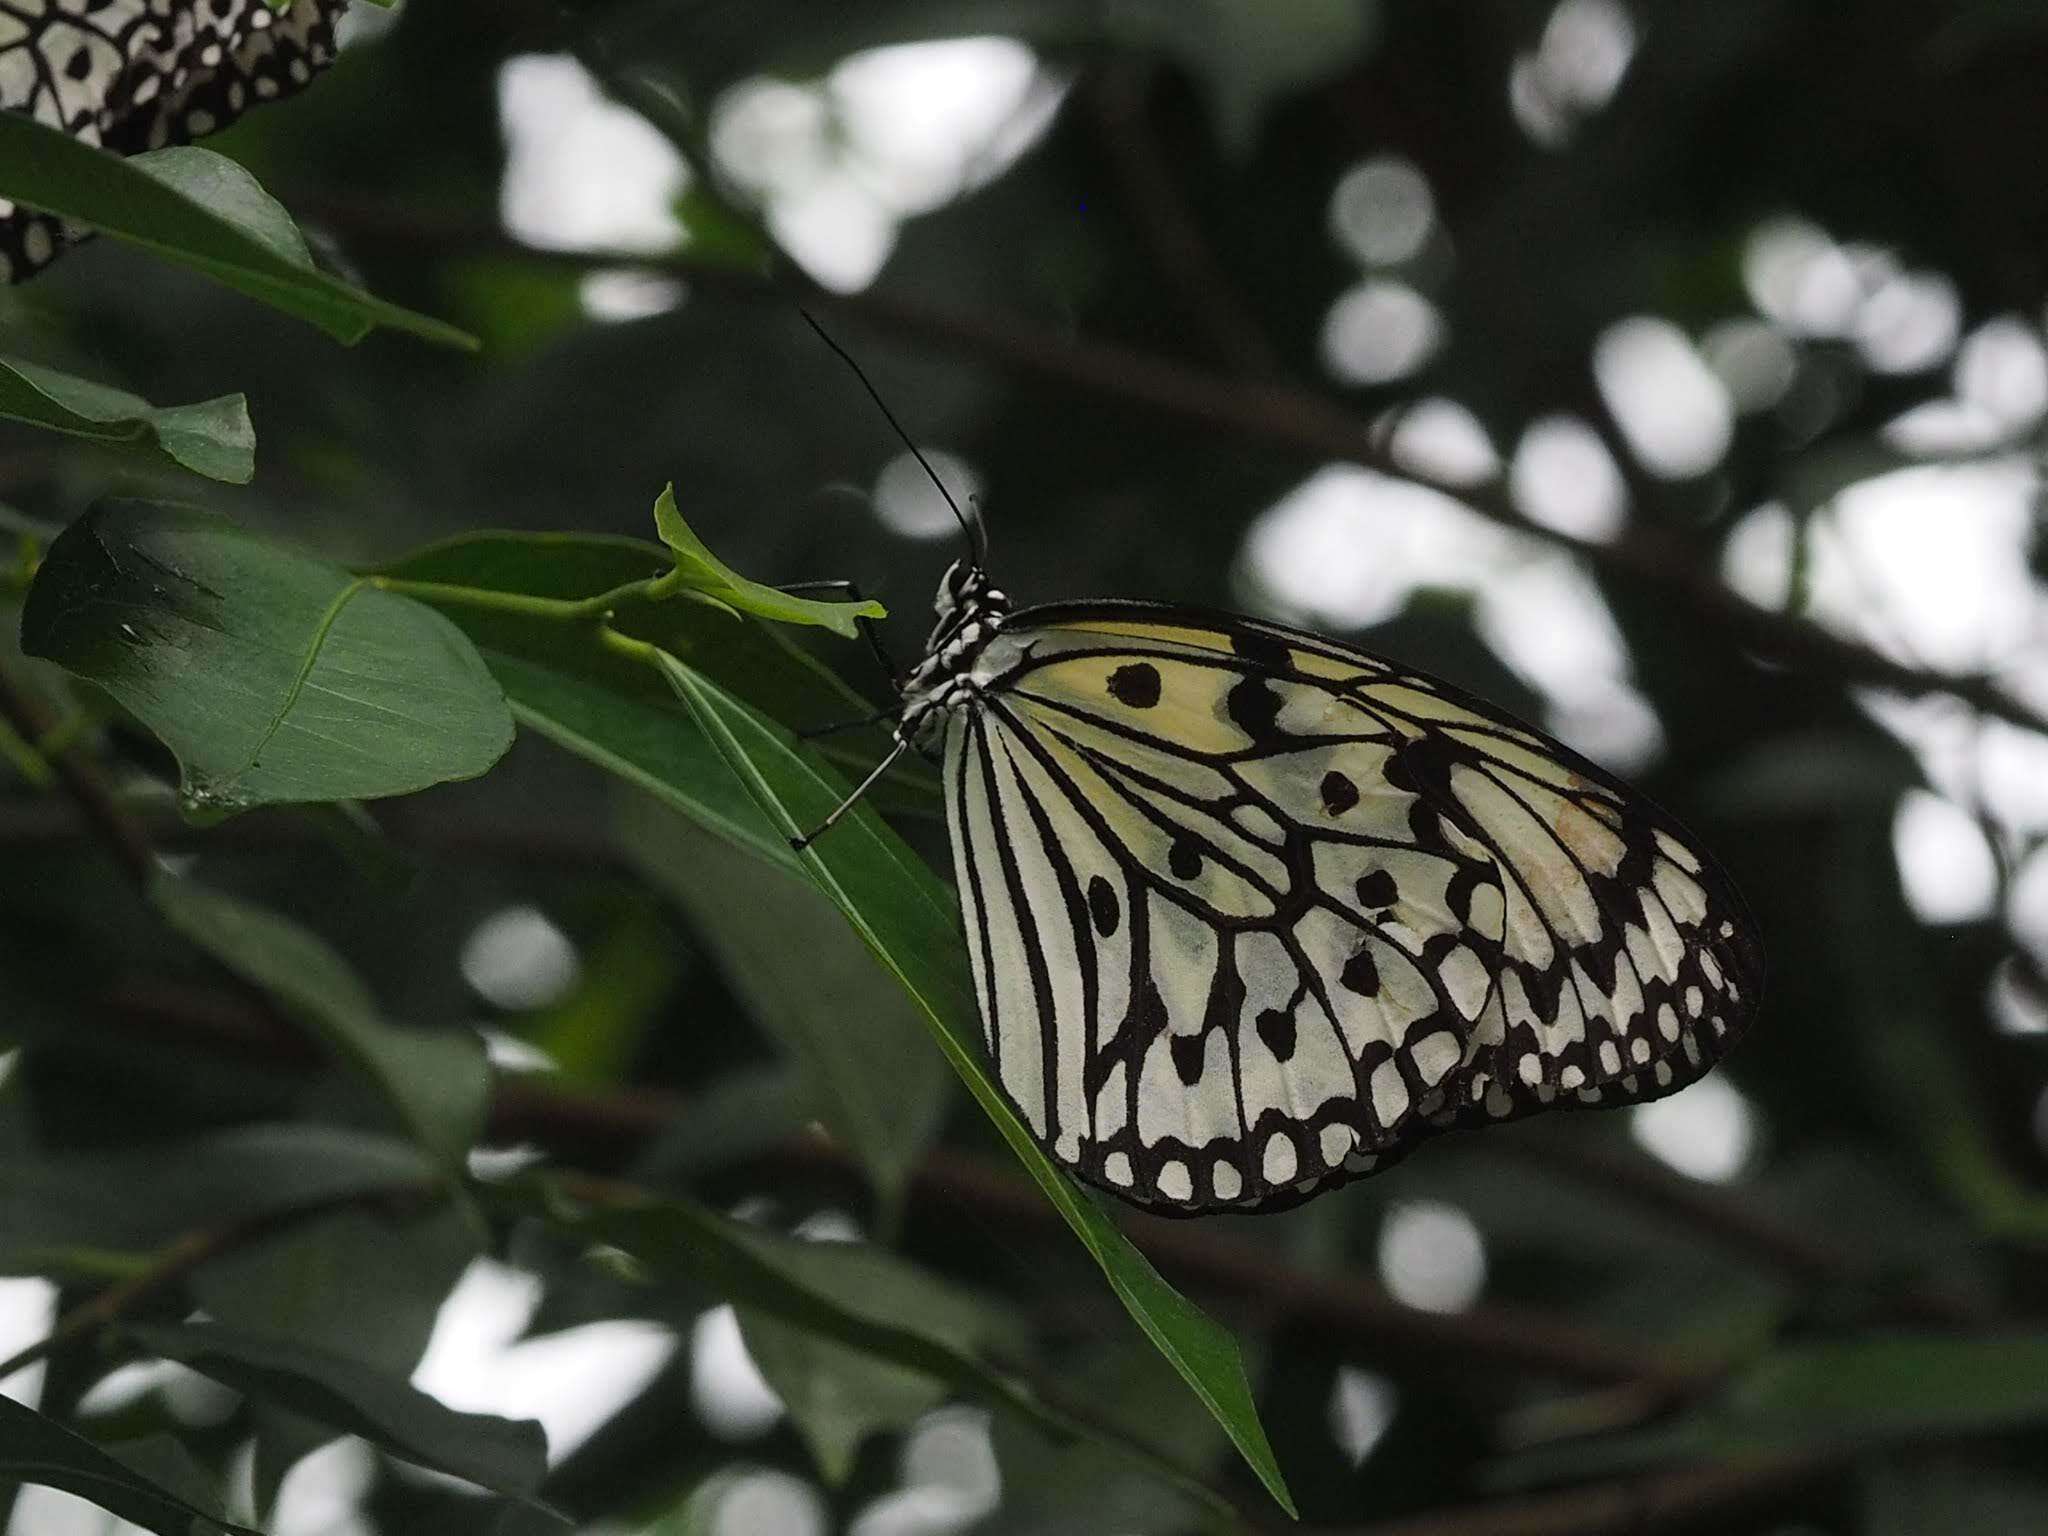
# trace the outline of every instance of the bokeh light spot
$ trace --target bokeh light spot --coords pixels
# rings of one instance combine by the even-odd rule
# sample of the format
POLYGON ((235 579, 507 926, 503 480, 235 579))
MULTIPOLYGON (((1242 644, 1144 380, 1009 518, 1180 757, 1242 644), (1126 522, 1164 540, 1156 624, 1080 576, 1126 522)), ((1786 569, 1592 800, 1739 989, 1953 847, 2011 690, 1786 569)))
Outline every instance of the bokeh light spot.
POLYGON ((1332 1437, 1350 1465, 1356 1469, 1369 1457, 1393 1421, 1398 1405, 1398 1394, 1393 1384, 1381 1375, 1341 1364, 1334 1375, 1327 1412, 1332 1437))
POLYGON ((1412 374, 1433 356, 1443 339, 1443 323, 1434 305, 1411 286, 1391 280, 1374 278, 1355 285, 1334 302, 1326 318, 1321 339, 1322 358, 1330 374, 1343 383, 1358 385, 1385 383, 1412 374))
POLYGON ((1535 420, 1524 430, 1509 470, 1509 492, 1517 508, 1536 523, 1576 537, 1605 542, 1616 536, 1624 525, 1626 498, 1621 476, 1606 448, 1590 427, 1574 416, 1554 415, 1535 420))
POLYGON ((1463 487, 1484 484, 1500 474, 1500 459, 1483 425, 1466 407, 1443 397, 1428 397, 1398 411, 1389 442, 1389 454, 1400 468, 1445 485, 1463 487))
POLYGON ((1957 804, 1928 790, 1912 789, 1901 797, 1893 821, 1893 845, 1904 894, 1915 915, 1926 924, 1949 924, 1980 920, 1990 914, 1996 905, 1998 872, 1994 854, 1979 824, 1957 804))
POLYGON ((1677 1171, 1702 1182, 1730 1182, 1747 1166, 1757 1142, 1756 1114, 1748 1100, 1721 1075, 1712 1073, 1669 1097, 1633 1107, 1630 1113, 1630 1131, 1637 1144, 1677 1171))
POLYGON ((1339 244, 1361 263, 1370 266, 1396 265, 1417 256, 1430 236, 1435 220, 1434 200, 1427 179, 1415 165, 1403 157, 1382 154, 1353 167, 1340 178, 1333 192, 1329 213, 1331 229, 1339 244))
POLYGON ((1749 317, 1737 317, 1717 324, 1702 337, 1699 350, 1703 358, 1727 390, 1738 412, 1746 413, 1768 409, 1782 399, 1797 370, 1797 356, 1785 336, 1769 323, 1749 317))
POLYGON ((1652 472, 1669 480, 1701 475, 1722 461, 1732 438, 1734 411, 1729 391, 1701 357, 1684 332, 1668 322, 1650 317, 1632 317, 1608 327, 1595 343, 1593 366, 1602 397, 1637 459, 1652 472))
POLYGON ((498 74, 499 113, 507 150, 500 195, 501 218, 507 230, 526 244, 549 249, 592 249, 661 253, 678 247, 684 234, 672 211, 688 182, 688 173, 674 147, 644 119, 606 96, 581 64, 566 55, 522 55, 507 60, 498 74))
POLYGON ((565 996, 580 980, 580 961, 574 944, 546 915, 534 907, 522 905, 503 909, 482 921, 464 943, 459 962, 464 979, 478 995, 499 1008, 518 1012, 545 1007, 565 996))
POLYGON ((722 1304, 699 1315, 690 1336, 690 1380, 692 1405, 700 1418, 713 1433, 727 1440, 751 1439, 767 1431, 784 1416, 783 1402, 764 1379, 747 1349, 734 1308, 722 1304))
MULTIPOLYGON (((889 530, 903 537, 919 540, 936 540, 960 535, 960 525, 950 505, 913 454, 906 451, 893 456, 878 473, 873 493, 873 507, 878 520, 889 530)), ((943 450, 924 447, 924 456, 963 512, 982 489, 980 478, 965 459, 943 450)))
POLYGON ((1382 1280, 1391 1296, 1408 1305, 1433 1312, 1454 1313, 1470 1307, 1483 1290, 1486 1272, 1484 1245, 1479 1230, 1465 1212, 1448 1203, 1430 1200, 1397 1202, 1384 1215, 1379 1237, 1378 1264, 1382 1280))

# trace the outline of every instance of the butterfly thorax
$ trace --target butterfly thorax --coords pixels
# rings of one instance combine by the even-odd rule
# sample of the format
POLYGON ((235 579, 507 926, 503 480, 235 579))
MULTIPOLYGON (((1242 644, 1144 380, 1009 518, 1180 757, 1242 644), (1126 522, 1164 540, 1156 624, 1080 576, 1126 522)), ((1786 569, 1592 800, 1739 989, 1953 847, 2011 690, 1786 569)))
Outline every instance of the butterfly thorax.
POLYGON ((941 581, 934 604, 936 621, 921 660, 906 680, 902 689, 903 713, 899 734, 908 739, 916 738, 947 711, 964 707, 973 696, 972 670, 983 649, 998 635, 1011 607, 1008 596, 993 586, 982 568, 962 560, 950 566, 941 581))

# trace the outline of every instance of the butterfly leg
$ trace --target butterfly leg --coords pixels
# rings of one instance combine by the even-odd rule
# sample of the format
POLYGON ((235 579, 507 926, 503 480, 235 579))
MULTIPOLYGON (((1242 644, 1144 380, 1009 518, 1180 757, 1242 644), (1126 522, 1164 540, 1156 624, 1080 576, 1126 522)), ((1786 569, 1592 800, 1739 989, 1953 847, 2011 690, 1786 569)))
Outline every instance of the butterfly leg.
MULTIPOLYGON (((820 580, 782 584, 777 589, 793 596, 830 593, 852 602, 865 601, 864 595, 858 585, 850 580, 820 580)), ((859 632, 865 640, 894 688, 900 691, 903 679, 893 659, 882 644, 879 630, 871 619, 865 616, 857 616, 854 621, 859 632)))
POLYGON ((908 739, 899 734, 891 751, 826 817, 820 825, 804 835, 790 839, 792 849, 801 852, 829 829, 881 779, 911 745, 908 739))

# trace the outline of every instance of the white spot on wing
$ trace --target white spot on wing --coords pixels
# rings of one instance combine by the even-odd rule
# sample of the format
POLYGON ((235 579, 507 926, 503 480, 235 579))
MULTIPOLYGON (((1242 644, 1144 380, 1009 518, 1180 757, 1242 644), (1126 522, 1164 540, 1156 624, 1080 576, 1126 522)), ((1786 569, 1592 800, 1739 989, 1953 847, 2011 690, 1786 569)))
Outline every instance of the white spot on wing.
POLYGON ((1389 1058, 1373 1070, 1370 1079, 1370 1088, 1375 1116, 1382 1127, 1392 1127, 1408 1109, 1410 1094, 1395 1060, 1389 1058))
POLYGON ((1157 1188, 1161 1194, 1174 1201, 1187 1201, 1192 1197, 1193 1189, 1190 1171, 1184 1163, 1178 1160, 1170 1160, 1161 1168, 1157 1181, 1157 1188))
POLYGON ((1422 1081, 1427 1085, 1435 1086, 1462 1058, 1462 1048, 1454 1035, 1447 1031, 1437 1031, 1425 1037, 1412 1048, 1411 1054, 1422 1081))
POLYGON ((1262 1170, 1268 1185, 1281 1185, 1293 1178, 1297 1170, 1298 1156, 1292 1140, 1285 1132, 1276 1132, 1267 1140, 1263 1155, 1262 1170))

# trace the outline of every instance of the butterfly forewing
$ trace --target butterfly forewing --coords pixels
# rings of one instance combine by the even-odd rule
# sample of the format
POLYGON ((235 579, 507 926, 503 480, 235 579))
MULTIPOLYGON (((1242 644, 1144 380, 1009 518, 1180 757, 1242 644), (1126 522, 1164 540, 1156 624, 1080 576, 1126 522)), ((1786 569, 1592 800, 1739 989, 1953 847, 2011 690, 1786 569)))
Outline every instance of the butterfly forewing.
MULTIPOLYGON (((225 127, 251 107, 300 90, 336 56, 333 26, 344 0, 298 0, 280 13, 261 0, 0 0, 0 110, 25 113, 82 141, 125 155, 191 141, 225 127)), ((18 281, 38 271, 83 232, 39 211, 0 204, 0 280, 18 281)))
POLYGON ((978 995, 996 1073, 1047 1150, 1097 1184, 1167 1212, 1275 1208, 1381 1166, 1433 1131, 1552 1107, 1653 1098, 1697 1077, 1738 1035, 1756 1002, 1761 962, 1739 899, 1672 820, 1570 751, 1457 690, 1362 652, 1277 626, 1129 603, 1036 608, 1013 616, 973 663, 974 699, 947 723, 948 804, 978 995))

